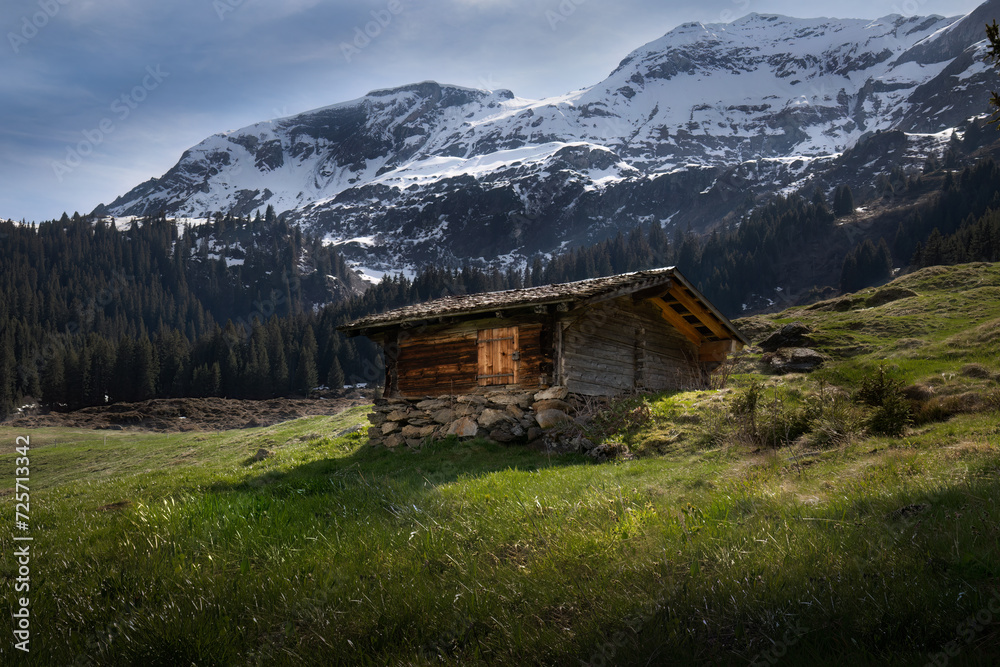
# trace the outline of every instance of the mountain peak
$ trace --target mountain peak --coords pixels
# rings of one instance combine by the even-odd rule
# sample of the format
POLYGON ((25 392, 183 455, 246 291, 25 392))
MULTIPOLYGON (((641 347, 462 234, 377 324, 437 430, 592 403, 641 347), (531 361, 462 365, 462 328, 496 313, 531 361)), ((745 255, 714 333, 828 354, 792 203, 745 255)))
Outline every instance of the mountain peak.
MULTIPOLYGON (((715 190, 719 174, 752 167, 760 188, 778 189, 818 179, 840 155, 877 131, 908 144, 907 133, 922 133, 919 150, 939 157, 951 129, 984 112, 993 76, 972 55, 981 39, 981 15, 1000 8, 1000 0, 992 0, 965 19, 892 15, 878 19, 795 18, 754 12, 729 23, 687 23, 630 53, 607 79, 585 90, 543 100, 523 100, 507 90, 490 91, 429 81, 373 90, 361 98, 211 137, 189 150, 165 176, 141 184, 106 207, 111 215, 140 215, 154 211, 195 218, 212 211, 251 212, 269 204, 295 222, 323 235, 372 265, 394 270, 402 265, 552 250, 567 242, 582 242, 632 224, 669 220, 703 226, 729 212, 730 201, 713 211, 699 205, 701 194, 715 190)), ((872 178, 886 162, 874 160, 856 167, 872 178)))

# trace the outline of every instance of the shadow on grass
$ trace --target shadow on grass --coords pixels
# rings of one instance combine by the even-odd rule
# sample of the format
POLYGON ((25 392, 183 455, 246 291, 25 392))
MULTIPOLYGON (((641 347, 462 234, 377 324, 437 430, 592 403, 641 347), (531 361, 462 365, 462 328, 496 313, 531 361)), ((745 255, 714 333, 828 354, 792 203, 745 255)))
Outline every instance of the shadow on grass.
POLYGON ((291 493, 336 493, 352 486, 368 486, 377 482, 385 482, 415 490, 449 484, 463 478, 472 479, 510 469, 525 472, 591 464, 591 460, 581 455, 548 455, 523 445, 503 446, 480 439, 461 441, 452 437, 424 445, 420 450, 373 448, 360 443, 355 450, 345 456, 325 458, 300 465, 288 470, 270 470, 235 484, 219 483, 211 486, 213 491, 264 492, 279 496, 291 493))

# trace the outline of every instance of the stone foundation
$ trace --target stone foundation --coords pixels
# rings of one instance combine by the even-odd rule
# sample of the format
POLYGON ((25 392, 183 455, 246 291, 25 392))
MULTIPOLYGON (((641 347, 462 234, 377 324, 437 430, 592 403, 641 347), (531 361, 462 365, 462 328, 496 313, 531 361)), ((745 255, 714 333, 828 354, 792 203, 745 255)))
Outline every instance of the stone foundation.
POLYGON ((374 446, 419 448, 427 439, 436 440, 452 435, 462 438, 481 437, 501 444, 542 442, 545 430, 566 422, 572 422, 573 406, 566 402, 568 391, 565 387, 553 387, 540 391, 525 391, 522 387, 512 386, 486 389, 464 395, 419 399, 390 398, 377 400, 372 413, 367 416, 372 425, 368 430, 370 444, 374 446))

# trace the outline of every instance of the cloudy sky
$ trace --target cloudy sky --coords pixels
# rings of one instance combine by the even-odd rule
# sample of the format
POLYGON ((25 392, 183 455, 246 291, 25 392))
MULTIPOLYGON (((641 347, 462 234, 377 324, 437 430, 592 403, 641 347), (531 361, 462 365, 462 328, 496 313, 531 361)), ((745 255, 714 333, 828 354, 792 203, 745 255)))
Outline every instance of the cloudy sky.
POLYGON ((727 22, 751 12, 807 16, 874 18, 893 13, 963 15, 981 4, 975 0, 840 0, 836 3, 772 0, 250 0, 2 0, 0 18, 0 217, 38 221, 77 211, 85 213, 172 167, 184 150, 212 134, 354 98, 374 89, 427 80, 491 89, 509 88, 521 97, 544 98, 599 83, 631 51, 687 21, 727 22), (376 36, 366 42, 356 36, 367 27, 376 36))

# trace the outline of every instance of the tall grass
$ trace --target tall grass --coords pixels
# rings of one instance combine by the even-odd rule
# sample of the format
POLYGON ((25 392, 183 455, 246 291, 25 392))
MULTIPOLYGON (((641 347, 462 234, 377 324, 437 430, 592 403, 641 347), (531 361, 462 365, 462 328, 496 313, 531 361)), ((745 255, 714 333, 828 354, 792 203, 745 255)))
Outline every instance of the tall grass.
MULTIPOLYGON (((193 462, 147 470, 121 459, 116 473, 40 489, 34 521, 37 559, 32 563, 33 649, 26 664, 294 664, 564 664, 577 661, 747 664, 793 629, 788 661, 851 656, 915 661, 953 638, 956 623, 987 604, 1000 553, 997 492, 1000 457, 994 444, 951 451, 925 442, 901 443, 830 450, 805 467, 781 453, 685 452, 616 465, 591 465, 575 457, 551 458, 525 449, 444 441, 417 453, 370 450, 357 435, 329 438, 341 425, 324 417, 243 434, 145 437, 132 453, 134 460, 174 460, 186 452, 193 462), (271 440, 275 458, 245 465, 246 456, 262 438, 271 440)), ((87 471, 104 453, 42 446, 32 452, 42 470, 68 464, 87 471)), ((966 657, 981 655, 998 636, 989 628, 964 650, 966 657)), ((952 442, 991 425, 984 417, 967 416, 952 442)))

